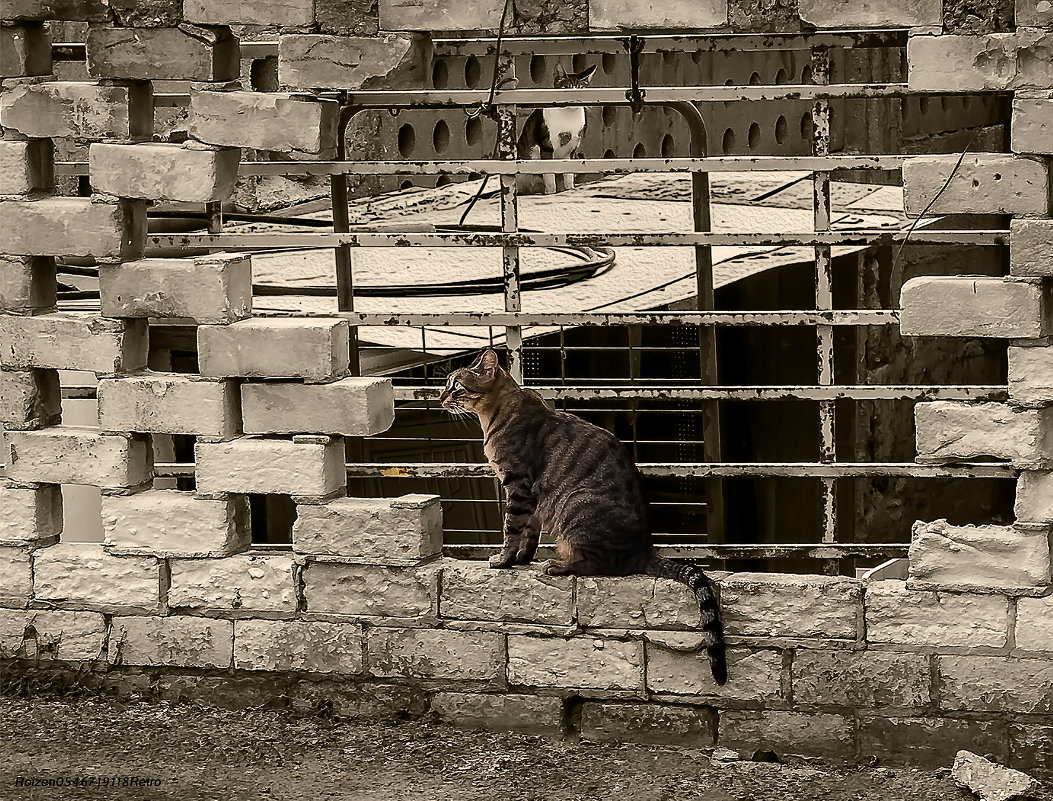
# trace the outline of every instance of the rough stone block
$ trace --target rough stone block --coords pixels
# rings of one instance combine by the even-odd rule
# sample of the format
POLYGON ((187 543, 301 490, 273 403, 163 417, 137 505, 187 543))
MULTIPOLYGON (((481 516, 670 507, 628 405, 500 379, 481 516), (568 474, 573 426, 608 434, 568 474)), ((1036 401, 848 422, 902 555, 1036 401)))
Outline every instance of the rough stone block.
POLYGON ((280 152, 323 159, 335 159, 337 153, 339 106, 335 101, 313 99, 308 96, 281 93, 196 91, 191 93, 189 124, 190 137, 211 144, 280 152))
POLYGON ((989 277, 949 276, 926 276, 909 280, 902 288, 900 330, 904 335, 1021 338, 1041 337, 1053 331, 1053 302, 1047 289, 1038 284, 989 277))
POLYGON ((1009 729, 1010 752, 1012 756, 1012 764, 1048 781, 1053 779, 1053 727, 1036 724, 1010 724, 1009 729))
POLYGON ((1011 129, 1012 135, 1012 150, 1016 153, 1053 155, 1053 92, 1048 91, 1032 94, 1016 93, 1013 99, 1013 112, 1011 129))
POLYGON ((646 2, 633 2, 629 0, 590 0, 589 7, 590 30, 645 29, 688 29, 707 28, 726 25, 728 17, 728 5, 726 0, 650 0, 646 2))
POLYGON ((160 561, 151 557, 121 557, 110 555, 102 545, 93 543, 71 543, 56 545, 36 551, 33 556, 33 584, 35 601, 48 602, 103 612, 157 613, 160 609, 162 586, 160 561))
POLYGON ((394 392, 389 378, 350 377, 327 384, 307 384, 288 382, 244 383, 241 388, 242 411, 246 434, 289 434, 303 432, 352 436, 371 436, 387 430, 394 421, 394 392))
POLYGON ((198 346, 201 375, 220 377, 277 378, 301 378, 308 381, 325 382, 345 377, 348 373, 349 357, 349 329, 346 321, 334 318, 278 318, 274 319, 250 319, 223 326, 201 326, 198 330, 198 346))
POLYGON ((1014 513, 1017 520, 1022 522, 1043 523, 1053 522, 1053 471, 1023 471, 1018 478, 1016 500, 1014 508, 1014 513))
POLYGON ((102 495, 103 543, 115 554, 148 554, 165 557, 220 557, 233 555, 250 548, 249 506, 246 496, 234 495, 216 499, 198 498, 189 493, 172 490, 150 490, 128 495, 102 495))
POLYGON ((55 485, 44 485, 36 487, 22 487, 0 484, 0 544, 5 546, 52 542, 62 530, 62 502, 60 488, 55 485))
POLYGON ((438 571, 433 568, 419 569, 407 567, 370 566, 338 563, 310 562, 303 570, 304 591, 307 612, 319 614, 389 617, 416 617, 434 614, 438 590, 438 571))
POLYGON ((847 578, 810 575, 735 573, 720 582, 720 595, 726 632, 733 635, 841 638, 856 638, 857 622, 861 617, 862 588, 859 582, 847 578))
POLYGON ((149 439, 125 435, 103 435, 94 429, 60 426, 34 431, 6 431, 7 477, 14 481, 26 483, 73 484, 115 489, 139 487, 153 478, 153 452, 149 439))
POLYGON ((422 717, 428 706, 428 693, 420 687, 412 684, 397 685, 355 681, 309 680, 292 683, 289 701, 293 710, 314 714, 324 710, 329 710, 335 719, 378 719, 395 718, 402 720, 422 717))
POLYGON ((236 148, 216 148, 195 143, 173 144, 164 143, 112 144, 94 143, 89 148, 89 162, 92 187, 97 192, 123 197, 198 203, 219 202, 229 198, 238 176, 240 150, 236 148))
POLYGON ((956 752, 963 748, 971 748, 1003 758, 1007 755, 1005 743, 1006 737, 1004 724, 1000 722, 936 717, 904 717, 862 716, 859 727, 860 753, 864 758, 873 756, 890 765, 909 765, 916 768, 945 768, 953 759, 956 752))
POLYGON ((0 606, 15 607, 26 607, 32 597, 33 587, 33 576, 31 560, 32 550, 25 547, 0 547, 0 606))
POLYGON ((236 81, 240 73, 240 53, 238 39, 231 34, 229 28, 183 25, 175 27, 130 29, 91 25, 86 39, 88 74, 94 78, 140 80, 176 80, 210 82, 236 81))
POLYGON ((183 7, 184 18, 189 22, 207 25, 233 25, 242 24, 285 27, 310 26, 314 25, 314 0, 268 0, 261 2, 254 0, 184 0, 183 7))
POLYGON ((470 681, 498 683, 503 679, 505 667, 505 648, 504 635, 495 632, 416 629, 372 628, 366 639, 369 672, 372 676, 410 679, 470 681))
POLYGON ((719 746, 751 752, 757 750, 771 750, 782 756, 818 756, 835 759, 852 759, 855 751, 853 719, 838 714, 765 710, 721 710, 718 738, 719 746))
POLYGON ((7 430, 31 430, 58 424, 61 419, 61 392, 57 370, 31 370, 0 370, 0 420, 7 430))
POLYGON ((1010 222, 1010 271, 1012 275, 1022 277, 1053 277, 1053 220, 1033 219, 1014 219, 1010 222))
POLYGON ((146 229, 145 205, 140 201, 96 202, 88 198, 72 197, 44 197, 33 200, 0 200, 0 217, 6 221, 0 229, 0 251, 12 255, 41 256, 90 256, 100 260, 138 259, 145 247, 146 229))
POLYGON ((113 665, 135 665, 163 667, 227 668, 231 665, 233 646, 233 626, 232 621, 180 616, 176 617, 117 617, 113 618, 107 658, 113 665))
POLYGON ((293 620, 237 620, 234 625, 234 665, 236 669, 320 673, 353 674, 361 672, 363 663, 363 641, 362 628, 360 624, 297 621, 293 620))
POLYGON ((582 577, 577 580, 577 605, 579 622, 584 626, 596 628, 698 629, 700 621, 700 609, 692 592, 683 584, 670 580, 639 576, 625 577, 582 577))
POLYGON ((533 569, 494 570, 486 563, 472 563, 453 559, 444 561, 439 611, 440 617, 448 619, 524 622, 570 626, 574 617, 574 579, 570 577, 551 577, 533 569))
POLYGON ((339 439, 313 438, 285 440, 244 437, 232 441, 212 443, 195 442, 196 488, 202 494, 244 493, 275 494, 316 497, 328 497, 342 491, 346 484, 345 458, 343 441, 339 439))
POLYGON ((722 688, 714 682, 707 657, 700 645, 683 649, 666 647, 650 640, 646 645, 647 659, 647 689, 654 693, 748 701, 778 702, 788 700, 783 689, 783 652, 775 650, 757 650, 733 647, 727 650, 729 680, 722 688))
POLYGON ((32 610, 28 611, 0 611, 0 657, 12 658, 17 655, 28 660, 47 660, 80 661, 93 660, 102 656, 108 628, 103 614, 91 612, 32 610))
POLYGON ((279 44, 279 83, 284 87, 296 89, 376 89, 418 88, 424 84, 426 66, 430 64, 430 41, 427 36, 392 34, 381 34, 375 37, 346 37, 323 35, 290 35, 281 36, 279 44))
POLYGON ((1050 584, 1050 551, 1047 527, 1036 530, 1010 526, 951 526, 945 519, 929 523, 915 522, 909 554, 910 561, 909 578, 950 588, 1027 588, 1050 584))
POLYGON ((366 36, 377 35, 379 28, 379 11, 375 0, 315 0, 315 16, 321 32, 343 35, 366 36))
POLYGON ((172 608, 186 609, 192 612, 250 617, 265 613, 292 615, 297 610, 296 588, 294 577, 294 563, 291 556, 277 555, 243 554, 221 558, 197 559, 170 559, 171 576, 168 600, 172 608))
POLYGON ((1048 659, 1025 659, 998 657, 940 655, 937 661, 939 688, 939 705, 941 709, 995 712, 1010 712, 1048 715, 1053 709, 1053 663, 1048 659))
POLYGON ((1019 598, 1017 602, 1017 612, 1015 630, 1015 642, 1017 648, 1026 651, 1053 652, 1053 595, 1042 598, 1019 598))
POLYGON ((1045 89, 1053 85, 1053 58, 1048 57, 1053 46, 1053 31, 1019 28, 1016 32, 981 35, 912 35, 907 41, 908 87, 913 91, 967 91, 1045 89))
POLYGON ((1053 460, 1053 406, 1042 409, 1018 409, 999 403, 968 403, 949 401, 916 403, 915 414, 917 461, 922 462, 943 462, 991 457, 1008 460, 1021 467, 1040 466, 1053 460))
POLYGON ((1008 383, 1011 403, 1019 406, 1034 406, 1053 403, 1053 347, 1012 347, 1008 348, 1009 372, 1008 383))
POLYGON ((0 195, 25 195, 35 192, 46 192, 54 189, 53 143, 48 139, 33 139, 31 140, 0 140, 0 195))
POLYGON ((240 422, 237 385, 235 381, 201 379, 195 376, 173 373, 147 373, 123 378, 101 380, 97 388, 99 425, 103 431, 175 434, 187 434, 228 439, 240 435, 240 422))
POLYGON ((109 5, 113 12, 117 25, 122 27, 141 28, 175 26, 183 20, 183 0, 109 0, 109 5))
POLYGON ((918 3, 905 0, 894 0, 878 3, 857 3, 846 0, 801 0, 799 10, 802 21, 820 28, 918 27, 942 24, 942 3, 937 0, 922 0, 918 3))
POLYGON ((442 511, 438 496, 424 495, 407 495, 394 499, 343 498, 323 504, 300 505, 297 509, 297 518, 292 527, 293 549, 297 553, 337 556, 375 564, 411 565, 442 553, 442 511))
POLYGON ((1039 159, 998 154, 967 155, 951 178, 959 156, 950 155, 918 156, 907 159, 902 166, 905 211, 909 216, 916 217, 925 214, 994 214, 1045 215, 1049 210, 1049 182, 1048 167, 1039 159))
POLYGON ((381 29, 387 31, 434 31, 497 30, 500 26, 504 4, 501 0, 485 0, 472 4, 466 4, 451 0, 379 0, 379 24, 381 29))
POLYGON ((226 324, 250 317, 252 308, 252 270, 250 257, 244 254, 217 253, 188 259, 145 259, 100 267, 101 308, 104 316, 124 318, 180 318, 203 324, 226 324))
POLYGON ((1008 602, 1004 596, 992 595, 954 594, 931 591, 909 590, 903 581, 887 580, 873 583, 867 587, 865 608, 867 640, 871 643, 884 643, 930 647, 958 646, 1002 648, 1007 644, 1008 602))
POLYGON ((612 690, 642 692, 644 688, 644 662, 643 643, 638 641, 622 641, 584 636, 571 638, 510 635, 508 639, 508 684, 515 685, 577 689, 612 690))
POLYGON ((47 256, 0 256, 0 310, 26 315, 42 313, 54 310, 57 303, 57 291, 56 268, 54 258, 47 256))
POLYGON ((150 139, 153 121, 153 99, 151 83, 135 83, 124 86, 106 85, 78 82, 53 81, 53 82, 18 84, 5 88, 0 96, 0 124, 30 138, 58 138, 135 140, 150 139))
POLYGON ((797 649, 792 668, 792 684, 795 703, 845 706, 850 707, 927 707, 930 702, 930 669, 928 655, 868 651, 862 652, 824 651, 797 649))
POLYGON ((114 320, 97 317, 89 313, 64 312, 27 317, 0 316, 0 340, 5 344, 0 351, 0 364, 6 369, 27 369, 86 370, 101 374, 111 374, 142 369, 147 363, 147 326, 145 321, 131 320, 114 320))
POLYGON ((104 0, 4 0, 0 7, 0 18, 10 20, 51 20, 74 21, 104 21, 110 18, 109 4, 104 0))
POLYGON ((52 69, 50 30, 44 25, 32 23, 23 25, 0 25, 0 79, 18 77, 51 75, 52 69))
POLYGON ((1015 0, 1015 21, 1017 26, 1022 27, 1049 28, 1053 27, 1053 3, 1048 0, 1015 0))
POLYGON ((716 718, 709 710, 697 707, 634 703, 585 702, 582 707, 580 730, 582 740, 601 743, 640 743, 660 745, 674 745, 680 748, 703 748, 712 746, 716 738, 716 718))
POLYGON ((432 697, 430 711, 447 724, 465 728, 510 731, 518 731, 531 734, 558 736, 562 733, 562 699, 555 697, 543 697, 528 695, 439 692, 432 697))

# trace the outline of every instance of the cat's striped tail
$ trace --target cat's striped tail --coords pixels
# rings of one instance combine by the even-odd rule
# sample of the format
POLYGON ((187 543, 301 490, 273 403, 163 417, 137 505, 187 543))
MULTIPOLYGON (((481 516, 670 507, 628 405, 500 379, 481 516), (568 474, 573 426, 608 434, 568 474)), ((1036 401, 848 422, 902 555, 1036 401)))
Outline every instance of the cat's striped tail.
POLYGON ((701 568, 694 564, 667 559, 654 552, 647 567, 647 574, 656 577, 672 579, 687 585, 693 592, 699 604, 704 644, 714 679, 718 685, 724 685, 728 677, 723 624, 714 584, 701 568))

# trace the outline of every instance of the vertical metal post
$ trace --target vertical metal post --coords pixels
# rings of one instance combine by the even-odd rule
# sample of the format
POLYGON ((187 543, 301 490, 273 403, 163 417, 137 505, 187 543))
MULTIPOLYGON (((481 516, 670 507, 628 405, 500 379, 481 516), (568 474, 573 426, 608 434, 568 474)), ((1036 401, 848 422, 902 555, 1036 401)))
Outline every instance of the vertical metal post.
MULTIPOLYGON (((208 232, 211 234, 221 234, 223 229, 222 210, 222 202, 206 202, 205 209, 207 220, 208 232)), ((213 253, 223 250, 220 248, 210 248, 208 252, 213 253)))
MULTIPOLYGON (((335 247, 335 273, 337 289, 337 303, 338 311, 354 311, 352 262, 350 246, 345 244, 335 247)), ((333 229, 335 233, 348 233, 349 229, 347 174, 342 172, 331 176, 331 193, 333 220, 333 229)), ((359 110, 353 107, 343 106, 340 113, 337 161, 346 161, 346 129, 355 113, 359 110)), ((357 327, 352 326, 350 332, 349 360, 351 375, 361 375, 357 327)))
MULTIPOLYGON (((816 270, 816 309, 821 310, 833 309, 831 247, 827 245, 816 245, 814 251, 816 270)), ((813 174, 813 197, 814 227, 816 232, 829 231, 831 226, 830 171, 818 171, 813 174)), ((820 449, 819 460, 825 464, 836 460, 835 401, 819 401, 820 449)), ((825 156, 830 154, 830 104, 828 100, 818 100, 812 106, 813 137, 812 148, 813 155, 825 156)), ((833 326, 817 325, 818 384, 831 385, 834 381, 834 365, 833 326)), ((837 527, 836 479, 822 477, 820 487, 823 527, 823 542, 831 543, 836 541, 837 527)), ((830 54, 826 48, 816 47, 811 50, 812 81, 816 84, 825 85, 830 83, 830 54)), ((835 559, 826 564, 827 573, 837 573, 840 567, 835 559)))
MULTIPOLYGON (((504 245, 502 249, 502 261, 505 311, 521 312, 520 263, 518 246, 504 245)), ((516 174, 500 175, 501 230, 505 233, 518 233, 518 200, 516 174)), ((516 106, 501 106, 497 114, 497 151, 501 159, 515 159, 517 151, 516 120, 516 106)), ((522 330, 520 326, 507 326, 505 332, 509 358, 509 373, 520 385, 524 383, 522 330)))

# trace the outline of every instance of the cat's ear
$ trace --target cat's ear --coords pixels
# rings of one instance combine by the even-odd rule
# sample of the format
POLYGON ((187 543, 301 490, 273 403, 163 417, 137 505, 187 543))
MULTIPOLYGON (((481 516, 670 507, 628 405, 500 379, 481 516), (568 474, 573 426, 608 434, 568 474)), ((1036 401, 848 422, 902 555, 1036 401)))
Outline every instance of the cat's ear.
POLYGON ((586 85, 591 81, 597 69, 597 65, 594 64, 586 69, 572 76, 577 82, 586 85))
POLYGON ((470 369, 482 382, 486 383, 493 380, 496 375, 499 364, 497 355, 493 350, 489 349, 482 353, 470 369))
POLYGON ((554 79, 558 80, 567 76, 566 70, 561 63, 557 62, 554 69, 554 79))

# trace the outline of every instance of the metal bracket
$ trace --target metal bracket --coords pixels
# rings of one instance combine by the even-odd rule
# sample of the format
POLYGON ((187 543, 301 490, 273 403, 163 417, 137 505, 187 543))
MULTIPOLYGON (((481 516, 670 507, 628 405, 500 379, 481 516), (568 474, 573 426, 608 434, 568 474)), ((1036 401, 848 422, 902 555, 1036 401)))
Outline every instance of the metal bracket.
POLYGON ((644 47, 644 38, 634 34, 626 39, 620 39, 630 56, 630 68, 631 88, 624 93, 629 102, 633 114, 639 114, 643 107, 646 91, 640 87, 640 56, 644 47))

